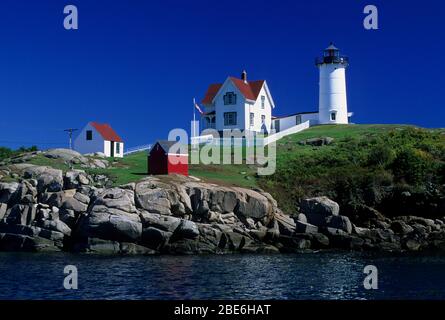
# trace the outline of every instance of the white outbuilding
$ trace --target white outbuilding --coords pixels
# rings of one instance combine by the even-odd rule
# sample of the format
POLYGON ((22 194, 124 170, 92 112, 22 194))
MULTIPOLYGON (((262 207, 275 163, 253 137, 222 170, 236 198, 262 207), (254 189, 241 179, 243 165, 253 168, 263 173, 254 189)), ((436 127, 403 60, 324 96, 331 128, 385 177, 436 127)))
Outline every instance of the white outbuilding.
POLYGON ((80 132, 74 140, 73 146, 74 150, 82 154, 87 154, 99 152, 104 154, 108 157, 123 157, 124 149, 124 143, 120 136, 117 134, 109 124, 102 124, 95 122, 89 122, 80 132))

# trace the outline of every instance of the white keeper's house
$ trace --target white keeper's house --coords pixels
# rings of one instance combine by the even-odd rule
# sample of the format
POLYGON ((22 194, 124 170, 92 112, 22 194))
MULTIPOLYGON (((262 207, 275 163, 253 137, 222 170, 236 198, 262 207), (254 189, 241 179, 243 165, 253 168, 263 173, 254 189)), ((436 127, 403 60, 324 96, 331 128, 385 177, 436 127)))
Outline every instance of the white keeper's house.
POLYGON ((123 157, 124 151, 124 143, 122 139, 109 124, 103 124, 95 122, 89 122, 80 132, 73 142, 73 146, 74 150, 82 154, 89 154, 99 152, 104 154, 108 157, 123 157))
POLYGON ((228 77, 224 83, 214 84, 209 86, 202 102, 205 109, 201 114, 203 129, 215 129, 219 132, 230 129, 236 129, 250 131, 257 133, 261 132, 270 133, 271 129, 280 132, 306 123, 310 126, 326 124, 347 124, 353 114, 348 112, 347 106, 346 83, 345 71, 349 64, 348 57, 341 55, 339 49, 332 43, 325 49, 322 57, 316 59, 316 65, 319 70, 319 97, 318 110, 299 112, 290 115, 279 117, 272 116, 275 105, 266 80, 247 81, 247 71, 243 71, 240 79, 233 77, 228 77))
POLYGON ((201 103, 205 108, 205 112, 201 115, 203 120, 203 129, 215 129, 218 131, 233 129, 245 130, 255 132, 269 132, 271 127, 271 118, 272 110, 275 106, 271 93, 265 80, 247 81, 247 72, 243 71, 240 79, 233 77, 228 77, 224 83, 214 84, 210 85, 201 103))

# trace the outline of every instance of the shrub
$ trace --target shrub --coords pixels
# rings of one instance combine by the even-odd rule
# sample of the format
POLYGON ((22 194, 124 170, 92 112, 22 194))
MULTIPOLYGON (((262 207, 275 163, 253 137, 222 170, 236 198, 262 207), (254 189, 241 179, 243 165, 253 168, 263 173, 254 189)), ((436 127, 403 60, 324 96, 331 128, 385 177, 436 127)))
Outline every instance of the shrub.
POLYGON ((396 157, 391 165, 392 170, 396 179, 400 181, 404 181, 410 184, 418 185, 422 182, 425 182, 430 164, 428 160, 422 153, 415 149, 411 148, 404 148, 398 152, 396 157))
POLYGON ((391 147, 386 144, 380 143, 371 148, 368 155, 368 164, 372 166, 382 166, 382 167, 387 165, 393 161, 395 156, 395 153, 391 147))

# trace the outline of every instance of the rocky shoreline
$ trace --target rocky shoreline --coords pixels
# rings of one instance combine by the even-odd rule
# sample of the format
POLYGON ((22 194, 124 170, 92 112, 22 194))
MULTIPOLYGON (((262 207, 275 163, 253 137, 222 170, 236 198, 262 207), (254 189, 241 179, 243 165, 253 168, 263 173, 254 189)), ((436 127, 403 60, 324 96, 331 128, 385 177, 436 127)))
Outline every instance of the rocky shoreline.
MULTIPOLYGON (((17 182, 0 182, 0 251, 52 252, 57 251, 108 254, 213 254, 240 253, 286 253, 328 249, 365 250, 394 252, 432 250, 445 250, 445 219, 428 219, 412 216, 397 217, 389 219, 370 207, 365 209, 362 216, 353 219, 340 215, 339 204, 325 197, 319 197, 302 200, 299 212, 289 215, 282 212, 271 195, 259 189, 254 190, 204 183, 193 177, 173 176, 147 177, 139 182, 116 187, 110 187, 105 176, 88 175, 84 170, 72 170, 65 172, 54 168, 23 163, 11 163, 0 169, 1 176, 15 175, 17 182)), ((60 151, 48 156, 65 156, 70 161, 82 162, 78 155, 60 151)), ((106 166, 106 161, 95 161, 95 165, 106 166)))

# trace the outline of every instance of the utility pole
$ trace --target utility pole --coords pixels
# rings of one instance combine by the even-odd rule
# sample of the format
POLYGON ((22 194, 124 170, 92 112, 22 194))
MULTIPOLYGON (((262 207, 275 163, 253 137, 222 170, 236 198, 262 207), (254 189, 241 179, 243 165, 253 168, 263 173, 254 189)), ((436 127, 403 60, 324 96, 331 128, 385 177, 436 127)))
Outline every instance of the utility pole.
POLYGON ((77 131, 79 129, 69 128, 67 129, 65 129, 64 132, 68 132, 69 136, 69 148, 72 149, 72 136, 73 132, 77 131))

